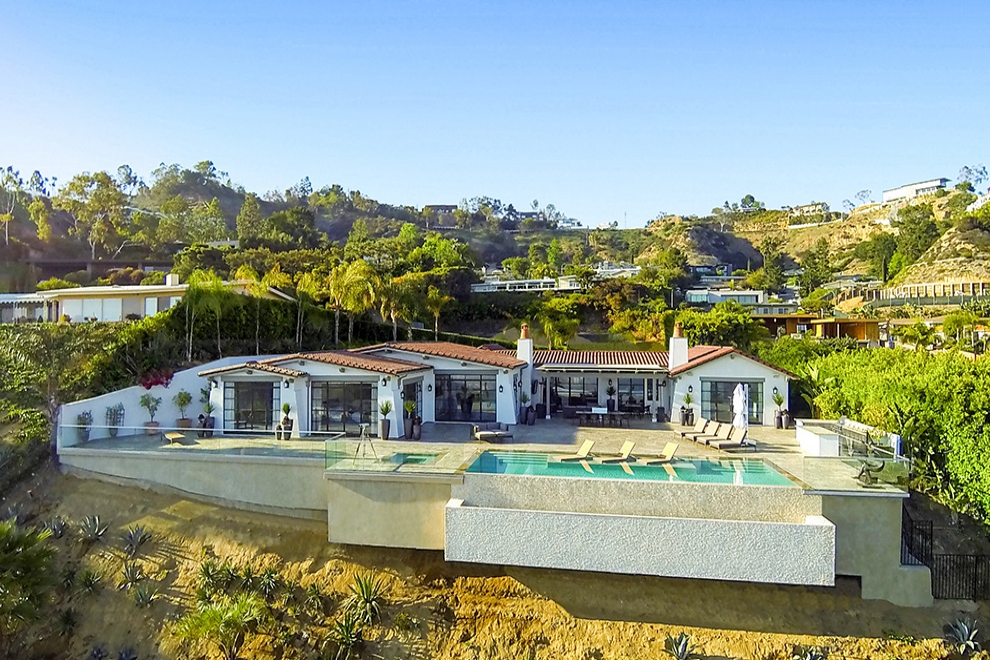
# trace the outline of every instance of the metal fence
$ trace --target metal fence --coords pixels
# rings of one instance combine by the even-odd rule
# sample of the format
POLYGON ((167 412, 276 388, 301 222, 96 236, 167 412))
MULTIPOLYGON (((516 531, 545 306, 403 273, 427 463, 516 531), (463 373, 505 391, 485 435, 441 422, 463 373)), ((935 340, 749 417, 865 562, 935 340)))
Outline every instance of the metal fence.
POLYGON ((902 533, 901 564, 906 565, 927 565, 931 572, 933 598, 940 599, 990 600, 990 555, 933 553, 934 526, 931 521, 914 521, 905 507, 902 516, 902 533))

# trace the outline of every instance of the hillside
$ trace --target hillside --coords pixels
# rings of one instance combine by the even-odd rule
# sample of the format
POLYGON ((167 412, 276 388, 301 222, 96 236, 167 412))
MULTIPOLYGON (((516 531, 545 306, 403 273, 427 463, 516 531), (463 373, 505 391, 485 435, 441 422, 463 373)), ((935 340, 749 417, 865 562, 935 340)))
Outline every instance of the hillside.
POLYGON ((890 282, 891 286, 949 281, 990 281, 990 234, 978 228, 961 230, 954 227, 947 230, 917 261, 903 270, 890 282))
POLYGON ((325 522, 296 520, 232 510, 164 494, 61 475, 49 468, 16 489, 3 505, 18 504, 36 522, 58 515, 72 522, 94 514, 111 524, 105 543, 86 548, 70 533, 57 540, 59 572, 93 570, 102 577, 94 594, 79 588, 60 589, 52 612, 30 629, 30 657, 90 657, 90 650, 99 645, 116 657, 117 649, 132 647, 140 659, 218 658, 204 648, 184 649, 172 634, 175 619, 195 604, 199 567, 208 556, 238 567, 274 567, 293 591, 271 602, 276 617, 248 636, 240 658, 317 660, 315 647, 327 632, 355 575, 372 570, 385 577, 387 598, 381 622, 368 628, 360 658, 454 660, 662 658, 665 635, 687 631, 706 658, 788 659, 795 645, 830 647, 834 657, 921 660, 945 657, 939 626, 960 614, 953 602, 941 602, 928 609, 899 608, 880 601, 864 601, 844 591, 797 588, 447 564, 439 552, 407 551, 327 544, 325 522), (145 525, 154 534, 150 546, 134 560, 147 577, 140 583, 158 590, 159 597, 147 608, 137 607, 131 592, 117 589, 123 565, 118 536, 133 524, 145 525), (322 615, 312 608, 313 589, 323 594, 322 615))

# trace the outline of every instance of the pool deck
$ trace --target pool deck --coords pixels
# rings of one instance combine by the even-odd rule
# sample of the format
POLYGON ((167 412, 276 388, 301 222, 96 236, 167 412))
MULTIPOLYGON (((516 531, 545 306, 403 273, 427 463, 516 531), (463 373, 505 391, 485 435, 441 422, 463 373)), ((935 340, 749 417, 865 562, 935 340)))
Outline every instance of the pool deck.
MULTIPOLYGON (((788 473, 812 490, 870 495, 895 495, 903 492, 889 483, 866 488, 856 480, 859 463, 856 459, 825 459, 806 456, 799 446, 793 429, 783 430, 759 426, 749 427, 749 438, 756 442, 756 449, 720 451, 680 437, 681 426, 634 419, 628 428, 577 426, 573 420, 541 419, 533 426, 513 426, 513 437, 497 444, 475 442, 470 437, 471 424, 462 423, 426 423, 420 442, 397 441, 361 443, 352 438, 341 439, 340 451, 346 455, 345 460, 337 459, 334 471, 458 475, 484 450, 504 450, 572 454, 587 440, 595 441, 593 454, 600 457, 617 454, 627 440, 635 443, 634 457, 647 458, 658 457, 668 442, 678 442, 677 457, 714 459, 759 458, 788 473), (425 464, 405 464, 399 468, 387 458, 396 452, 437 454, 436 458, 425 464)), ((216 436, 201 439, 195 431, 186 433, 185 443, 164 444, 160 435, 133 435, 93 440, 76 448, 125 451, 196 452, 225 455, 314 459, 324 460, 327 451, 324 438, 279 440, 269 437, 216 436)))

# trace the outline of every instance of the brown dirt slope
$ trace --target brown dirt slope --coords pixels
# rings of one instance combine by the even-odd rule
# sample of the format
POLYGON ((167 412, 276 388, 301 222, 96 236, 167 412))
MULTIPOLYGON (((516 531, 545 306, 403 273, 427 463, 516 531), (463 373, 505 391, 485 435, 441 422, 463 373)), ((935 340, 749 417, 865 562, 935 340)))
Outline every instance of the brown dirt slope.
POLYGON ((107 542, 86 548, 71 533, 56 541, 61 566, 99 571, 104 585, 96 594, 82 594, 78 588, 60 589, 51 616, 31 629, 28 657, 87 658, 93 645, 102 644, 115 656, 118 648, 132 645, 141 659, 216 658, 212 649, 179 645, 171 633, 176 618, 194 604, 196 573, 202 559, 211 555, 239 566, 274 567, 296 588, 277 620, 262 633, 250 635, 241 658, 279 659, 319 657, 313 645, 324 633, 356 573, 372 570, 387 577, 389 598, 381 623, 368 628, 360 658, 465 660, 533 658, 543 660, 660 658, 666 635, 688 631, 706 658, 783 658, 796 644, 829 646, 833 658, 898 658, 909 660, 947 657, 939 638, 942 624, 960 615, 957 603, 941 603, 931 609, 907 609, 858 599, 853 588, 814 589, 638 577, 447 564, 440 553, 330 545, 324 524, 225 509, 169 495, 59 475, 48 468, 12 493, 38 522, 58 514, 71 522, 96 513, 111 524, 107 542), (152 543, 136 560, 161 596, 149 609, 139 609, 127 592, 117 590, 123 559, 118 538, 122 530, 133 524, 145 525, 155 533, 152 543), (305 589, 315 584, 328 598, 327 616, 304 614, 305 589), (57 612, 74 609, 77 621, 74 629, 60 637, 57 612))

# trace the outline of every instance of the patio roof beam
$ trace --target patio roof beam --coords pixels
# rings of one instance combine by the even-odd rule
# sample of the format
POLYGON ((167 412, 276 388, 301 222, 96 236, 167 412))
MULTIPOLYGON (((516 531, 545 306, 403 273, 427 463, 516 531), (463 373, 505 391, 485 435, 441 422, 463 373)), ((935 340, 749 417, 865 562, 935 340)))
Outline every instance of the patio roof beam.
POLYGON ((661 374, 665 375, 668 373, 666 369, 653 367, 631 366, 612 366, 604 367, 582 366, 570 366, 562 365, 560 366, 543 366, 537 367, 537 371, 548 373, 563 373, 567 372, 580 373, 621 374, 626 373, 649 374, 661 374))

